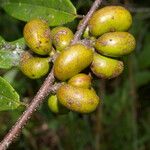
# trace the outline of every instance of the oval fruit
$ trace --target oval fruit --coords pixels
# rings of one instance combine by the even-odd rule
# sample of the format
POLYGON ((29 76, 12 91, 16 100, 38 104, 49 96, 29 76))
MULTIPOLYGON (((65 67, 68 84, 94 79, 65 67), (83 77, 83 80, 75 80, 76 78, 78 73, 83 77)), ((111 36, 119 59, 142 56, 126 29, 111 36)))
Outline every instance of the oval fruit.
POLYGON ((90 88, 91 86, 91 77, 90 76, 83 73, 79 73, 81 74, 78 74, 72 77, 68 82, 68 84, 69 84, 76 87, 85 88, 90 88))
POLYGON ((107 6, 95 12, 89 21, 89 24, 88 24, 91 34, 95 36, 99 36, 107 32, 118 31, 127 31, 131 25, 132 23, 132 17, 129 11, 123 7, 121 6, 107 6))
POLYGON ((99 103, 99 98, 95 92, 94 90, 87 89, 83 88, 75 87, 68 84, 64 84, 58 89, 57 94, 58 99, 60 103, 69 109, 73 111, 75 111, 81 113, 89 113, 95 110, 97 107, 99 103))
POLYGON ((25 40, 27 44, 31 49, 34 52, 41 55, 45 55, 49 54, 49 51, 50 53, 52 47, 52 43, 50 37, 50 30, 48 24, 43 20, 39 19, 35 19, 30 21, 25 25, 23 33, 24 35, 25 40))
POLYGON ((54 63, 54 73, 55 77, 59 79, 60 80, 64 81, 72 77, 80 72, 84 69, 89 66, 93 59, 93 53, 94 53, 92 49, 87 47, 82 44, 75 44, 73 45, 68 47, 60 53, 60 54, 56 59, 54 63))
POLYGON ((70 43, 73 38, 74 34, 73 36, 73 33, 69 28, 65 27, 54 27, 56 28, 52 29, 51 33, 52 37, 52 42, 56 49, 56 50, 60 51, 64 49, 69 46, 70 43))
POLYGON ((57 113, 61 114, 64 114, 68 112, 68 109, 61 105, 58 100, 56 95, 51 95, 48 99, 48 105, 51 111, 54 113, 59 114, 57 113))
POLYGON ((46 58, 32 57, 28 59, 22 59, 20 63, 20 68, 23 73, 27 76, 32 79, 36 79, 41 77, 47 74, 49 70, 49 60, 50 59, 46 58))
POLYGON ((135 49, 135 45, 136 45, 135 39, 130 33, 126 32, 109 32, 111 33, 106 33, 101 36, 96 40, 95 45, 96 50, 102 54, 108 56, 114 57, 118 57, 126 55, 130 53, 135 49))
POLYGON ((96 54, 95 52, 94 57, 91 67, 92 72, 98 77, 106 79, 109 79, 119 76, 122 72, 124 68, 123 62, 118 60, 106 57, 99 54, 96 54))

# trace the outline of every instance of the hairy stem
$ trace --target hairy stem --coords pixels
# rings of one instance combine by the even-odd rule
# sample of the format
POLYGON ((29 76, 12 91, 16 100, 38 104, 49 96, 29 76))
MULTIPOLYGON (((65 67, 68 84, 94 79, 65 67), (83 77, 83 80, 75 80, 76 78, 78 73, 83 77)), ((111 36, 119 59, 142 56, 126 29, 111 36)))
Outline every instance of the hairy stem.
POLYGON ((24 126, 30 118, 33 113, 35 112, 38 107, 49 93, 52 90, 53 86, 52 86, 54 81, 53 68, 51 72, 48 76, 45 80, 45 81, 34 98, 33 99, 31 103, 29 105, 26 111, 22 114, 18 120, 12 128, 4 138, 2 142, 1 140, 0 146, 0 150, 4 150, 7 149, 10 144, 14 141, 21 131, 24 126))
POLYGON ((71 44, 75 44, 76 42, 80 40, 81 36, 87 25, 89 20, 95 11, 99 6, 102 2, 102 0, 95 0, 95 1, 92 6, 91 8, 85 17, 84 17, 81 25, 79 25, 78 29, 75 34, 74 39, 71 44))
MULTIPOLYGON (((0 150, 6 150, 9 146, 16 138, 21 132, 22 129, 25 125, 32 115, 37 109, 39 106, 44 100, 48 95, 49 93, 55 91, 53 90, 57 90, 58 85, 53 85, 55 78, 54 79, 53 68, 52 70, 48 76, 45 80, 41 87, 35 96, 32 101, 29 105, 26 111, 22 114, 18 120, 12 128, 4 138, 1 142, 0 145, 0 150)), ((84 18, 82 23, 75 34, 74 38, 71 44, 74 44, 79 41, 83 32, 86 27, 89 20, 94 12, 98 7, 101 4, 102 0, 95 0, 95 1, 91 7, 91 8, 87 14, 84 18)))

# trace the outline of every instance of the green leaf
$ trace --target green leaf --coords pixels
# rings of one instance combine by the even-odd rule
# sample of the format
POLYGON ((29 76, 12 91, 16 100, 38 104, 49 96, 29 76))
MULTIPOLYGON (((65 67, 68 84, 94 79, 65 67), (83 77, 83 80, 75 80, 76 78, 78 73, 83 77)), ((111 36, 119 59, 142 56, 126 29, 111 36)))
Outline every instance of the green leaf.
POLYGON ((17 39, 17 40, 12 42, 8 42, 4 41, 4 40, 3 38, 1 43, 0 41, 0 68, 5 69, 9 69, 14 66, 18 66, 20 59, 21 54, 24 50, 26 45, 25 44, 24 38, 19 38, 21 39, 17 39))
POLYGON ((20 99, 18 94, 17 93, 9 83, 1 77, 0 78, 0 111, 6 110, 10 110, 15 109, 20 105, 21 105, 20 101, 18 100, 20 99))
POLYGON ((17 66, 19 62, 20 58, 20 54, 18 53, 16 52, 18 51, 4 50, 0 50, 0 68, 5 69, 9 69, 13 66, 17 66))
POLYGON ((1 35, 0 38, 0 47, 5 41, 1 35))
POLYGON ((1 37, 3 36, 0 36, 0 42, 4 41, 5 40, 1 37))
MULTIPOLYGON (((19 69, 18 68, 14 68, 12 69, 7 71, 3 76, 4 79, 8 81, 11 85, 13 84, 16 77, 19 71, 19 69)), ((16 86, 16 83, 15 84, 16 86)))
POLYGON ((16 59, 14 54, 10 51, 0 50, 0 68, 5 69, 10 69, 11 67, 15 65, 16 64, 14 64, 16 59))
POLYGON ((16 18, 20 20, 27 21, 28 21, 34 18, 41 18, 47 20, 50 26, 55 26, 67 23, 72 21, 77 17, 76 12, 76 10, 72 3, 68 0, 9 0, 5 2, 4 1, 3 7, 7 13, 16 18))
POLYGON ((140 72, 135 75, 136 86, 139 87, 149 83, 150 81, 150 71, 142 71, 144 72, 140 72))
POLYGON ((20 38, 12 42, 8 42, 12 45, 13 45, 18 48, 23 49, 25 48, 26 44, 25 40, 23 39, 25 38, 20 38))

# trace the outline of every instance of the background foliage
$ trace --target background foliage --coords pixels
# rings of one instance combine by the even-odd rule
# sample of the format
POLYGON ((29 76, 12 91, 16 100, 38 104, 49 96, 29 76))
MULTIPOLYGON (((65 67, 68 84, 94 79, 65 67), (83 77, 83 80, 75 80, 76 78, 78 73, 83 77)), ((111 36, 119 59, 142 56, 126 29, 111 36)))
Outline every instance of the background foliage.
MULTIPOLYGON (((93 83, 97 91, 102 98, 103 99, 102 104, 97 110, 97 111, 89 115, 83 115, 71 112, 66 115, 53 115, 48 108, 46 101, 34 115, 27 125, 22 134, 17 142, 11 145, 10 149, 21 150, 50 150, 48 149, 57 150, 104 150, 149 150, 150 148, 150 69, 150 45, 149 41, 150 37, 150 1, 148 0, 139 1, 131 0, 108 0, 109 4, 118 3, 127 6, 132 12, 134 21, 130 32, 133 33, 137 41, 137 47, 135 52, 128 57, 123 58, 126 66, 123 74, 116 79, 105 81, 96 78, 93 83)), ((19 70, 14 63, 18 58, 7 53, 8 57, 8 60, 3 59, 1 50, 0 57, 0 67, 6 69, 0 69, 0 74, 6 81, 0 78, 0 82, 1 86, 5 81, 7 86, 12 85, 9 89, 9 95, 13 94, 14 89, 19 93, 21 102, 17 101, 17 107, 19 102, 20 106, 17 110, 4 111, 0 112, 0 140, 4 136, 24 110, 25 108, 22 103, 29 103, 39 88, 44 79, 36 80, 31 80, 25 77, 19 70), (11 63, 8 65, 1 67, 2 61, 8 62, 9 59, 11 63)), ((8 49, 13 47, 8 47, 9 45, 14 45, 15 47, 13 52, 19 54, 21 52, 20 47, 24 46, 23 39, 16 41, 22 37, 22 30, 25 22, 17 20, 7 14, 14 16, 12 12, 13 8, 2 3, 0 3, 1 8, 0 9, 0 34, 4 39, 0 38, 0 41, 5 39, 7 42, 7 47, 3 47, 8 49)), ((48 16, 51 21, 49 22, 51 26, 57 25, 58 21, 67 22, 73 20, 76 16, 76 11, 69 1, 67 0, 66 3, 68 9, 61 7, 59 8, 53 5, 49 5, 47 10, 41 13, 46 18, 53 8, 55 10, 54 17, 48 16), (59 19, 59 11, 63 11, 64 19, 61 15, 59 19)), ((76 9, 78 14, 86 14, 90 7, 93 1, 91 0, 71 0, 76 9)), ((75 19, 73 22, 65 24, 69 26, 74 32, 79 20, 75 19)), ((10 0, 13 4, 15 8, 20 9, 15 3, 19 0, 10 0)), ((26 6, 32 1, 24 0, 21 2, 26 2, 26 6)), ((36 9, 39 5, 35 5, 32 9, 36 9)), ((19 99, 18 95, 15 93, 16 100, 19 99)), ((41 7, 48 6, 42 3, 41 7)), ((1 98, 2 91, 0 91, 0 96, 1 98)), ((37 1, 32 0, 33 3, 37 1)), ((27 18, 22 19, 26 20, 27 18)))

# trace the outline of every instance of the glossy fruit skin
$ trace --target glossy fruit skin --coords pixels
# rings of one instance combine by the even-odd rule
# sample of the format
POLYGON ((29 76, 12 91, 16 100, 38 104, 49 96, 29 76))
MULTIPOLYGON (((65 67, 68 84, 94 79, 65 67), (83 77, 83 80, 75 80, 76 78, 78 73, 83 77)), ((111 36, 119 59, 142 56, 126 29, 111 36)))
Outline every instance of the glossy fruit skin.
POLYGON ((96 50, 100 53, 107 56, 115 57, 119 57, 129 54, 135 49, 136 43, 135 39, 130 33, 126 32, 108 32, 110 33, 106 33, 101 36, 96 40, 95 45, 96 50))
POLYGON ((52 46, 52 42, 50 38, 50 30, 48 25, 44 20, 38 19, 34 19, 30 21, 25 25, 23 32, 24 36, 24 38, 27 44, 31 49, 34 52, 40 55, 45 55, 49 54, 49 53, 51 50, 52 46))
POLYGON ((95 52, 94 57, 91 67, 92 72, 98 77, 105 79, 109 79, 114 78, 120 75, 122 72, 124 68, 123 62, 115 59, 106 57, 96 53, 95 52))
POLYGON ((125 7, 119 6, 107 6, 103 8, 102 8, 95 12, 89 21, 89 24, 88 24, 90 31, 93 36, 99 36, 107 32, 122 31, 127 31, 130 27, 132 23, 132 17, 129 11, 124 8, 125 7))
POLYGON ((56 50, 61 51, 67 47, 68 47, 70 43, 73 38, 74 34, 73 33, 69 28, 65 27, 54 27, 56 28, 52 29, 51 34, 52 38, 52 42, 56 49, 56 50))
POLYGON ((54 74, 57 79, 64 81, 74 76, 80 72, 84 69, 89 66, 93 59, 93 55, 94 53, 92 49, 87 47, 82 44, 78 43, 68 47, 60 53, 60 54, 56 59, 54 63, 54 74))
POLYGON ((23 74, 24 74, 28 77, 32 79, 36 79, 40 78, 48 73, 50 65, 49 66, 49 62, 48 58, 46 58, 33 57, 26 59, 22 59, 20 63, 20 68, 23 74))
POLYGON ((69 110, 60 104, 58 100, 56 95, 51 95, 48 99, 48 105, 50 109, 53 113, 60 114, 65 114, 69 112, 69 110))
POLYGON ((79 73, 81 74, 78 74, 72 77, 68 82, 68 84, 69 84, 76 87, 85 88, 90 88, 91 86, 91 77, 90 76, 83 73, 79 73))
POLYGON ((76 87, 68 84, 64 84, 58 89, 57 94, 58 99, 60 103, 69 109, 73 111, 75 111, 81 113, 89 113, 95 110, 99 103, 99 98, 95 92, 94 90, 90 89, 76 87))

